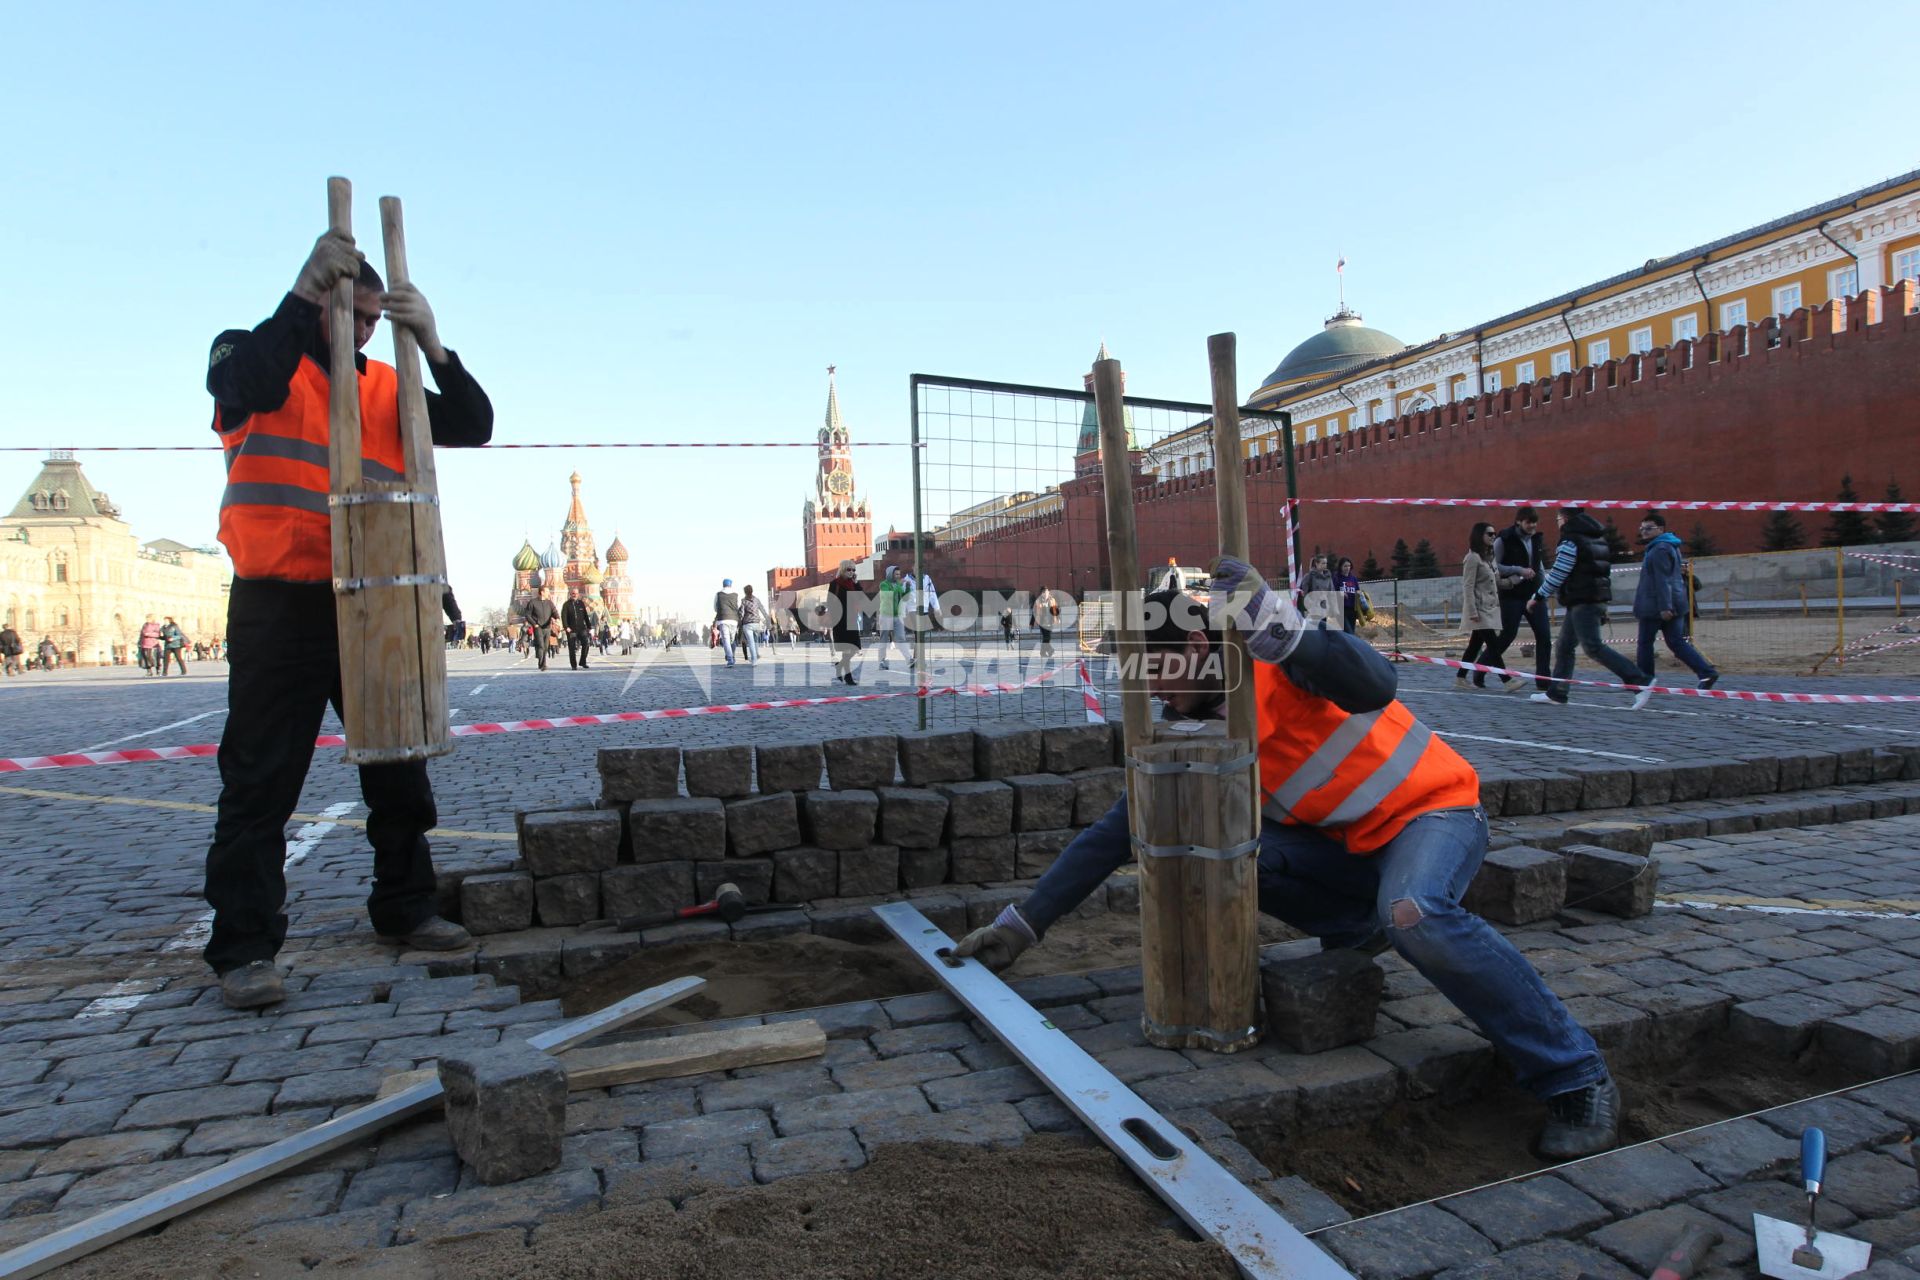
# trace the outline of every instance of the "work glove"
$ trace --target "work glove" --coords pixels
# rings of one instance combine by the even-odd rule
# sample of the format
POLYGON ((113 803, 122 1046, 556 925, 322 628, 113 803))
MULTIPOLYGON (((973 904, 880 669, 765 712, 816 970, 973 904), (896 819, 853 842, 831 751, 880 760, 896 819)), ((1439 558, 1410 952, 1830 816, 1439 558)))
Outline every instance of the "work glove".
POLYGON ((404 327, 413 333, 424 355, 431 363, 444 364, 448 358, 438 336, 433 313, 423 294, 411 284, 398 284, 381 296, 381 305, 391 323, 404 327))
POLYGON ((365 256, 356 248, 351 236, 330 230, 318 238, 295 283, 293 291, 297 296, 317 305, 323 303, 332 286, 340 279, 357 279, 365 256))
POLYGON ((969 932, 953 949, 953 956, 975 958, 993 972, 1000 972, 1011 966, 1025 950, 1037 943, 1039 938, 1013 905, 1007 905, 991 924, 969 932))
POLYGON ((1252 658, 1276 665, 1289 656, 1297 645, 1304 630, 1303 621, 1288 592, 1273 591, 1251 566, 1231 556, 1221 555, 1212 567, 1209 594, 1209 614, 1216 625, 1229 619, 1240 630, 1252 658))

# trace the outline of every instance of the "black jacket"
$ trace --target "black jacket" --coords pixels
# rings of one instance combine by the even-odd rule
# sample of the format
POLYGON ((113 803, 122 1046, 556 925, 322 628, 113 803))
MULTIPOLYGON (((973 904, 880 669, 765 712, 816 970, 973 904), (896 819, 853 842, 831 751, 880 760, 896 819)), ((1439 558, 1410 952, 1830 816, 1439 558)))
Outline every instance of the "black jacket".
POLYGON ((557 615, 557 610, 551 600, 535 597, 526 604, 523 615, 528 623, 536 629, 544 629, 549 626, 557 615))
POLYGON ((591 629, 591 614, 585 602, 577 598, 569 598, 561 607, 560 614, 563 627, 572 632, 585 633, 591 629))
POLYGON ((1560 590, 1559 597, 1563 605, 1606 603, 1611 601, 1611 552, 1601 524, 1589 513, 1582 511, 1569 518, 1562 529, 1562 538, 1573 540, 1576 550, 1576 560, 1560 590))
POLYGON ((1537 591, 1544 569, 1544 536, 1539 532, 1528 535, 1516 523, 1500 533, 1496 539, 1496 573, 1500 575, 1499 595, 1508 598, 1524 598, 1537 591), (1529 568, 1533 571, 1533 578, 1513 579, 1507 570, 1529 568))

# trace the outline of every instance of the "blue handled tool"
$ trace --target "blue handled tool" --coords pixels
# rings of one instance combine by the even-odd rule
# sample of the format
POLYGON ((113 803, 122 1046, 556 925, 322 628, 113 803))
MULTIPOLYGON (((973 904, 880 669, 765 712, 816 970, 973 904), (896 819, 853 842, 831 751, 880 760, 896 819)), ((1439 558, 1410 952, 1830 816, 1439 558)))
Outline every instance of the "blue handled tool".
POLYGON ((1807 1196, 1807 1220, 1804 1228, 1755 1213, 1754 1221, 1761 1273, 1779 1280, 1837 1280, 1865 1269, 1871 1257, 1870 1243, 1819 1231, 1816 1222, 1818 1201, 1825 1175, 1826 1139, 1819 1127, 1804 1130, 1801 1141, 1801 1182, 1807 1196))

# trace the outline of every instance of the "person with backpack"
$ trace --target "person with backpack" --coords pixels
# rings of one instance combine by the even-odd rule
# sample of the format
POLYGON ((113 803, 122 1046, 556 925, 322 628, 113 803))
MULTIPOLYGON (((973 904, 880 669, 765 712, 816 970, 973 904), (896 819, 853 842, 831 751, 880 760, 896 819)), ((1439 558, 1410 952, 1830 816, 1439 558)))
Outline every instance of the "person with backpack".
POLYGON ((1611 555, 1601 524, 1582 507, 1565 507, 1557 513, 1562 535, 1554 561, 1534 596, 1541 603, 1556 592, 1565 611, 1549 689, 1529 696, 1531 701, 1565 706, 1569 699, 1576 648, 1607 669, 1622 683, 1635 689, 1634 711, 1645 707, 1652 694, 1650 677, 1605 644, 1600 634, 1611 598, 1611 555))

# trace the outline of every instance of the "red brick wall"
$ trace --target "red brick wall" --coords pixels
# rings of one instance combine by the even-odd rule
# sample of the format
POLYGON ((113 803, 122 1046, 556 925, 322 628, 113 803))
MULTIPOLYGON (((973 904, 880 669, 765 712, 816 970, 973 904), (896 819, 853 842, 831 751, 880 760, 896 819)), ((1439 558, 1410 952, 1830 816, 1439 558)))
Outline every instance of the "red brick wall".
MULTIPOLYGON (((1916 292, 1911 282, 1844 307, 1798 312, 1781 323, 1779 345, 1769 345, 1775 321, 1553 379, 1544 400, 1538 387, 1513 388, 1296 449, 1301 497, 1439 497, 1748 500, 1830 500, 1849 472, 1863 501, 1880 499, 1889 480, 1900 480, 1912 501, 1920 491, 1920 315, 1908 314, 1916 292)), ((1075 594, 1106 584, 1104 515, 1098 479, 1067 481, 1063 514, 932 556, 929 565, 942 589, 1063 587, 1075 594)), ((1458 564, 1472 522, 1510 522, 1511 508, 1353 507, 1305 502, 1302 517, 1302 545, 1386 564, 1395 539, 1431 539, 1444 572, 1458 564)), ((1141 489, 1135 500, 1141 565, 1204 564, 1215 554, 1212 476, 1206 472, 1141 489)), ((1286 490, 1282 459, 1266 455, 1248 463, 1248 507, 1253 554, 1260 568, 1277 576, 1286 566, 1280 513, 1286 490)), ((1724 553, 1758 549, 1763 515, 1716 512, 1699 518, 1724 553)), ((1681 510, 1667 515, 1673 531, 1687 537, 1697 517, 1681 510)), ((1825 515, 1800 515, 1809 543, 1817 540, 1825 515)), ((1638 515, 1623 510, 1612 517, 1630 539, 1638 515)))

